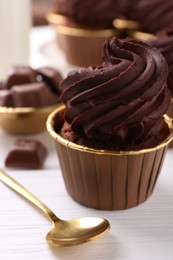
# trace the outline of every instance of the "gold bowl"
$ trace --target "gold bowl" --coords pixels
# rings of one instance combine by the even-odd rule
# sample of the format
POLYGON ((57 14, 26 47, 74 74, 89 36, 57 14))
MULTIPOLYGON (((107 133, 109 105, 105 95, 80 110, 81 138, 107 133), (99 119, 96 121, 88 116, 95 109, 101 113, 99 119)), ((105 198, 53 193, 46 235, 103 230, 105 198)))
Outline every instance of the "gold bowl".
POLYGON ((173 140, 173 124, 172 119, 165 115, 164 118, 170 130, 170 134, 157 146, 147 149, 136 151, 113 151, 93 149, 85 146, 76 144, 65 139, 59 134, 59 132, 63 123, 63 115, 65 106, 61 106, 50 114, 47 120, 47 129, 50 135, 54 140, 61 169, 67 191, 72 198, 79 203, 85 206, 101 210, 122 210, 134 207, 142 203, 148 199, 152 193, 160 173, 168 145, 173 140))
POLYGON ((69 64, 82 67, 87 67, 93 65, 102 64, 102 57, 103 45, 106 38, 116 36, 117 32, 115 28, 107 29, 92 29, 80 28, 68 25, 67 19, 65 16, 52 13, 48 13, 47 16, 48 23, 52 25, 55 31, 57 38, 57 43, 60 48, 64 53, 67 61, 69 64))
POLYGON ((28 107, 20 107, 15 108, 9 107, 0 107, 0 127, 6 131, 12 134, 32 134, 45 130, 46 122, 48 116, 58 105, 57 103, 56 105, 45 107, 40 108, 28 107))

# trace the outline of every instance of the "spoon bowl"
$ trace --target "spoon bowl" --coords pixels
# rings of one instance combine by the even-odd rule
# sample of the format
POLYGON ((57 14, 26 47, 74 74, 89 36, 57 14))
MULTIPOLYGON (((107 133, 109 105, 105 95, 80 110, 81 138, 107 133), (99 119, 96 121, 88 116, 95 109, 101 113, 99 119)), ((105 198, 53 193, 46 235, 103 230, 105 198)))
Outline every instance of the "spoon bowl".
POLYGON ((82 218, 78 218, 64 221, 65 220, 58 220, 53 223, 53 227, 52 228, 48 233, 46 237, 48 243, 60 246, 76 245, 82 243, 95 239, 107 232, 109 228, 109 224, 105 219, 94 217, 86 217, 82 218))
POLYGON ((25 188, 2 170, 0 168, 0 180, 5 184, 24 198, 33 204, 52 221, 53 224, 51 230, 47 234, 46 238, 47 242, 51 245, 58 246, 67 246, 80 244, 97 238, 104 234, 109 230, 110 226, 109 222, 105 219, 97 217, 89 217, 79 218, 68 220, 62 220, 57 217, 48 207, 37 198, 25 188))

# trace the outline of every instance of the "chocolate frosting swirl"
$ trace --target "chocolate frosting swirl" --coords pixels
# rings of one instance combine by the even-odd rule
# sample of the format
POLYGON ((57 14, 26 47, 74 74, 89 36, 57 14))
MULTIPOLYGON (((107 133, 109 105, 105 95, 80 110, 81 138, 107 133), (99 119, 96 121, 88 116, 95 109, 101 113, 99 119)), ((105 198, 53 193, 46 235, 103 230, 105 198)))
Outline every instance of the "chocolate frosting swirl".
POLYGON ((61 99, 67 107, 64 117, 76 135, 79 136, 80 142, 91 145, 90 141, 98 143, 102 141, 99 148, 128 150, 149 147, 155 143, 158 132, 163 125, 163 115, 167 110, 170 100, 169 92, 166 84, 167 76, 167 65, 164 58, 156 48, 141 42, 131 39, 120 40, 115 37, 106 41, 104 48, 104 62, 101 66, 82 69, 69 74, 60 87, 62 92, 61 99))

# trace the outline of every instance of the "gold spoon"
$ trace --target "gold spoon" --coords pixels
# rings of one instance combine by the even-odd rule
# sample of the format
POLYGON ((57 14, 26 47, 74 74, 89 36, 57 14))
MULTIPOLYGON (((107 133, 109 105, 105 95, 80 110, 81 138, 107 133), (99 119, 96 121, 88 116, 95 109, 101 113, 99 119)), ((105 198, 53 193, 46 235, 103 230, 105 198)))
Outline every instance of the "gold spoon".
POLYGON ((62 220, 57 217, 50 209, 37 198, 21 185, 11 177, 4 172, 4 171, 0 169, 0 180, 16 192, 18 193, 41 210, 52 221, 53 225, 51 229, 46 236, 47 242, 52 245, 61 246, 65 246, 74 245, 86 242, 97 238, 104 234, 109 230, 110 226, 109 222, 105 219, 94 217, 90 217, 78 218, 70 220, 62 220))

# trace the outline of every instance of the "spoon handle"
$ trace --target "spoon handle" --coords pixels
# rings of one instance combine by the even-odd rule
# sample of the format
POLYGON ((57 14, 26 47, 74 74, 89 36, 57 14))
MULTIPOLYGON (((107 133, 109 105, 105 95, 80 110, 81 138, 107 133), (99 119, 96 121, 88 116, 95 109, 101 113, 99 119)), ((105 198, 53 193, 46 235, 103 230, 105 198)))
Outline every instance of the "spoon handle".
POLYGON ((21 195, 24 198, 33 204, 42 212, 52 220, 53 222, 58 220, 57 216, 43 203, 29 191, 20 184, 18 182, 8 175, 1 169, 0 170, 0 180, 9 187, 17 193, 21 195))

